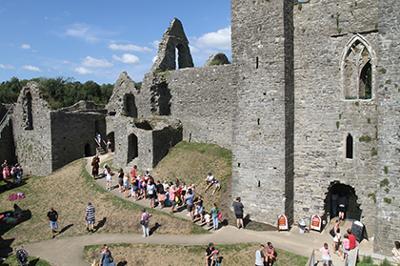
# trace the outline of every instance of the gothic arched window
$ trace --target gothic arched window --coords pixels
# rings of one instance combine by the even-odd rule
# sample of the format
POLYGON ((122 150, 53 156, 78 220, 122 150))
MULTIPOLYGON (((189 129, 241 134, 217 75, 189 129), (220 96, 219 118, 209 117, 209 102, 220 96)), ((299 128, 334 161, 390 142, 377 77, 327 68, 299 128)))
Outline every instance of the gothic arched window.
POLYGON ((33 129, 33 125, 32 106, 32 96, 30 91, 29 90, 25 90, 23 96, 23 100, 22 104, 23 110, 23 128, 26 130, 31 130, 33 129))
POLYGON ((342 63, 342 71, 343 79, 344 95, 345 99, 372 99, 372 90, 373 84, 372 80, 373 76, 372 57, 370 49, 366 42, 357 35, 349 44, 346 49, 344 59, 342 63))

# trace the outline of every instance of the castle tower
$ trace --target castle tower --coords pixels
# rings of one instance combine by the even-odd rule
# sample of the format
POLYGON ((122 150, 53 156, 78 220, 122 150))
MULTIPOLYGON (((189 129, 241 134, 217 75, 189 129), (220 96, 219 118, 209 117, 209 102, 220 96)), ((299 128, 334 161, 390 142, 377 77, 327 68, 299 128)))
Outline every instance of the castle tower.
POLYGON ((234 131, 233 185, 233 197, 241 196, 246 208, 252 219, 275 224, 278 215, 285 213, 291 221, 293 215, 293 121, 294 117, 293 108, 293 89, 294 85, 293 74, 293 1, 287 0, 276 0, 272 1, 262 0, 232 0, 232 40, 233 62, 238 68, 239 83, 237 92, 238 102, 234 131))
POLYGON ((400 55, 399 44, 400 46, 400 2, 395 0, 389 0, 385 1, 379 1, 379 37, 380 42, 379 49, 380 56, 379 60, 378 79, 379 86, 377 90, 379 120, 378 121, 379 132, 378 139, 378 169, 377 178, 380 183, 377 196, 377 223, 374 247, 375 251, 381 253, 389 255, 395 240, 399 241, 400 231, 400 218, 399 213, 400 201, 399 197, 400 193, 400 180, 399 176, 400 170, 399 164, 400 160, 400 81, 400 70, 398 66, 400 55))

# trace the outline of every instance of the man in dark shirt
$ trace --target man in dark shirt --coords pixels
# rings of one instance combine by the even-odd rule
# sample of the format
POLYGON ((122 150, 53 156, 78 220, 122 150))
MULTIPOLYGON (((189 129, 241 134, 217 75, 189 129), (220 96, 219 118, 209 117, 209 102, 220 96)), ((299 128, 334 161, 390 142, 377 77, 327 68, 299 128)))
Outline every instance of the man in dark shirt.
POLYGON ((243 228, 244 228, 243 217, 244 213, 243 212, 244 207, 242 203, 241 202, 241 198, 239 197, 238 196, 234 202, 233 202, 232 206, 234 210, 234 213, 236 217, 236 220, 238 229, 243 228))
POLYGON ((50 222, 50 227, 52 231, 52 238, 56 238, 55 237, 58 232, 57 233, 58 225, 57 221, 58 219, 58 215, 57 211, 54 210, 54 208, 51 208, 49 212, 48 211, 47 216, 50 222))

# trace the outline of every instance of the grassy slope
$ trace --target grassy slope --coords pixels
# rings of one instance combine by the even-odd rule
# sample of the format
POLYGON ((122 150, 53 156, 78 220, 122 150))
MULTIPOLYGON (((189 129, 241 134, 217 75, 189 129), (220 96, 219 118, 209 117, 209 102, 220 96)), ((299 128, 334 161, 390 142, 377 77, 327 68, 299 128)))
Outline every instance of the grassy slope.
MULTIPOLYGON (((16 202, 22 209, 30 209, 32 213, 32 219, 18 225, 3 235, 5 239, 12 238, 16 238, 13 244, 17 245, 24 242, 31 242, 50 238, 51 236, 46 215, 49 208, 53 207, 59 212, 61 228, 68 225, 73 224, 62 236, 68 236, 86 234, 84 220, 84 213, 87 202, 92 202, 96 208, 96 218, 98 222, 104 217, 106 217, 106 222, 99 232, 140 232, 139 218, 140 212, 139 206, 116 197, 111 194, 106 192, 98 185, 94 181, 86 171, 82 171, 83 165, 83 160, 78 160, 55 172, 51 175, 46 177, 33 177, 27 180, 27 185, 4 192, 0 196, 1 205, 0 211, 11 210, 14 202, 8 201, 8 195, 14 192, 25 192, 26 199, 16 202)), ((193 225, 191 222, 176 218, 170 215, 158 212, 153 212, 152 222, 158 222, 161 226, 156 233, 185 234, 203 232, 198 227, 193 225)))
POLYGON ((226 210, 227 205, 231 204, 230 187, 232 171, 231 170, 232 152, 228 150, 212 144, 191 143, 185 142, 180 142, 174 147, 162 161, 158 164, 153 173, 156 179, 174 181, 178 178, 188 184, 196 184, 196 193, 203 196, 206 208, 209 210, 214 202, 226 210), (215 177, 220 181, 222 187, 220 191, 212 195, 213 187, 204 193, 206 186, 205 181, 208 172, 212 172, 215 177))
MULTIPOLYGON (((163 262, 162 265, 204 265, 204 260, 205 246, 162 245, 140 244, 118 244, 109 246, 116 262, 127 261, 129 265, 135 265, 139 266, 150 265, 159 265, 161 257, 163 262)), ((222 264, 231 266, 240 265, 254 265, 255 255, 255 251, 259 248, 259 244, 237 244, 233 245, 216 245, 224 259, 222 264)), ((280 266, 284 265, 299 266, 303 266, 307 263, 307 258, 290 253, 282 250, 278 250, 278 260, 275 265, 280 266)), ((93 262, 93 260, 98 258, 98 253, 101 247, 96 245, 85 247, 84 254, 88 262, 93 262)))

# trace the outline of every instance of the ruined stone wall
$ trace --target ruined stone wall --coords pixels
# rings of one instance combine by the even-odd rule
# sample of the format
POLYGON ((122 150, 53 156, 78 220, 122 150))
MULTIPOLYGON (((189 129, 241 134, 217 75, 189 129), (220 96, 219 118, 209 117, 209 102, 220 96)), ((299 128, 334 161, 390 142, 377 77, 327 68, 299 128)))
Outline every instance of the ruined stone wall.
POLYGON ((16 153, 18 161, 24 168, 24 173, 43 176, 52 173, 52 165, 51 128, 50 109, 47 102, 41 97, 38 84, 34 82, 30 82, 23 88, 15 106, 12 119, 13 123, 14 141, 16 148, 16 153), (31 117, 32 127, 27 126, 27 121, 28 117, 26 113, 26 95, 23 93, 27 93, 30 92, 32 100, 31 103, 31 117))
POLYGON ((233 197, 241 196, 246 208, 252 219, 275 224, 279 214, 285 213, 292 219, 293 181, 293 167, 292 162, 293 138, 293 72, 292 14, 291 1, 276 0, 272 1, 259 0, 255 1, 246 1, 232 0, 232 36, 233 64, 237 65, 239 81, 237 92, 238 102, 235 116, 233 148, 233 197))
POLYGON ((345 99, 342 78, 343 67, 342 62, 347 44, 354 38, 356 32, 368 43, 374 53, 378 47, 377 22, 377 1, 371 0, 362 1, 315 1, 295 7, 295 85, 295 151, 294 155, 295 177, 295 220, 315 214, 322 215, 325 211, 326 198, 329 186, 335 181, 354 187, 362 213, 362 221, 366 224, 369 235, 373 235, 375 220, 375 209, 374 194, 378 181, 376 177, 377 151, 377 118, 375 93, 377 88, 376 77, 376 66, 377 54, 372 54, 372 80, 373 84, 372 99, 368 100, 356 99, 345 99), (346 159, 346 138, 349 133, 353 136, 354 143, 353 154, 353 159, 346 159))
POLYGON ((177 126, 176 128, 171 127, 167 127, 160 130, 156 130, 152 132, 153 156, 153 163, 152 167, 154 167, 166 156, 170 149, 182 140, 182 127, 177 126))
POLYGON ((379 103, 378 108, 379 142, 378 153, 378 168, 376 180, 380 183, 377 198, 377 229, 374 248, 376 252, 390 255, 394 240, 400 241, 400 177, 400 126, 400 70, 399 66, 400 50, 400 2, 395 0, 389 0, 387 1, 379 1, 379 46, 380 44, 379 59, 377 97, 379 103))
POLYGON ((52 164, 53 170, 60 168, 70 162, 80 158, 85 157, 85 147, 88 143, 91 149, 88 149, 90 155, 95 155, 97 145, 95 141, 96 132, 100 133, 103 139, 105 139, 106 133, 105 114, 90 112, 73 112, 53 111, 51 114, 51 128, 52 136, 51 134, 52 148, 52 164))
POLYGON ((153 115, 164 115, 181 121, 183 125, 183 139, 189 141, 214 143, 227 148, 232 148, 232 140, 233 116, 235 111, 237 75, 235 67, 231 65, 224 65, 222 66, 211 66, 200 68, 189 68, 163 72, 155 74, 151 73, 146 76, 137 102, 139 113, 141 117, 149 117, 153 115))
POLYGON ((10 108, 10 106, 6 106, 0 103, 0 162, 2 162, 7 159, 9 163, 16 163, 15 149, 12 126, 11 114, 12 113, 8 114, 8 108, 10 108))

